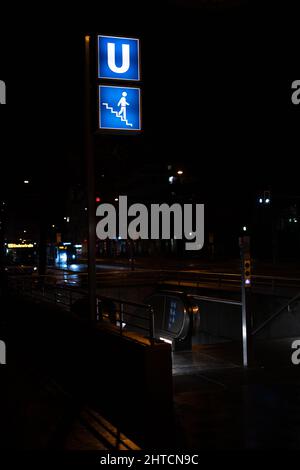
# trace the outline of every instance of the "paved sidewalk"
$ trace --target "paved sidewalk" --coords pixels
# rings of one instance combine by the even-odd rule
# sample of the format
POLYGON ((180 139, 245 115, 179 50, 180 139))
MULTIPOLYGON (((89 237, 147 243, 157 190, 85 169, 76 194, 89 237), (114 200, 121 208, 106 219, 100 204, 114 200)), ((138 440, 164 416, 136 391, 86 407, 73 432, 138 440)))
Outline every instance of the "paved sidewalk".
POLYGON ((173 353, 173 373, 175 413, 182 440, 186 449, 211 450, 291 449, 300 450, 300 366, 291 366, 291 339, 260 343, 256 347, 257 366, 246 370, 241 367, 241 352, 237 346, 227 343, 220 345, 198 346, 193 353, 173 353))

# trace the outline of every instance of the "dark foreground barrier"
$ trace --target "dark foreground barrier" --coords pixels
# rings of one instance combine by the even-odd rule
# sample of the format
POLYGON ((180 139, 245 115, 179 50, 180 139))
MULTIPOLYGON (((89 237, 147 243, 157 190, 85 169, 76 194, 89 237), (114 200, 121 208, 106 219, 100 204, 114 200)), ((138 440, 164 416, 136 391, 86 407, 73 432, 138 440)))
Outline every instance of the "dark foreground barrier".
POLYGON ((49 376, 81 404, 88 404, 101 412, 103 416, 143 446, 158 446, 161 441, 167 446, 173 442, 172 364, 170 344, 152 344, 145 338, 120 336, 111 328, 93 326, 73 314, 44 303, 34 303, 22 298, 14 297, 6 300, 5 315, 8 326, 8 366, 10 361, 30 369, 39 376, 49 376))

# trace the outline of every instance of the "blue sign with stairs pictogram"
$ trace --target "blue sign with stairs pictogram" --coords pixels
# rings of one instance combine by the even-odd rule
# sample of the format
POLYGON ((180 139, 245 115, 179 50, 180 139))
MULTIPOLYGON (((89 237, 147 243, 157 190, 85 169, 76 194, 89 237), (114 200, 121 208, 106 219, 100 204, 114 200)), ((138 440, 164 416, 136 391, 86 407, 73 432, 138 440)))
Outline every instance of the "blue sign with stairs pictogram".
POLYGON ((99 129, 124 130, 141 130, 140 105, 140 88, 111 86, 99 85, 99 129))

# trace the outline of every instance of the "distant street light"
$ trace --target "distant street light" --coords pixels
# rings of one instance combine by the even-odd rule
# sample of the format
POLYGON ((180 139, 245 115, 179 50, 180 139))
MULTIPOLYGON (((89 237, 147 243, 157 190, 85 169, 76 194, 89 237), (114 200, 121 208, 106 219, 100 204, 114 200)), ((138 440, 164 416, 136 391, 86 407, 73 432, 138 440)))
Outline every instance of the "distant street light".
POLYGON ((183 175, 183 171, 182 170, 178 170, 177 173, 179 175, 183 175))
POLYGON ((246 232, 247 231, 247 227, 245 226, 243 226, 243 231, 246 232))
POLYGON ((264 191, 264 194, 260 196, 259 195, 258 202, 259 204, 270 205, 271 203, 271 195, 270 191, 264 191))

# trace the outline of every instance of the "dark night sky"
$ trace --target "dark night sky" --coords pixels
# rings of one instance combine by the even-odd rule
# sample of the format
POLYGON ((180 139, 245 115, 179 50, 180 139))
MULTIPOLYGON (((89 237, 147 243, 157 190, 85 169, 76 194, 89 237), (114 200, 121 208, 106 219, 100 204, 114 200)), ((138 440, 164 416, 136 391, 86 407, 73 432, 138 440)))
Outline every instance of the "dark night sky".
MULTIPOLYGON (((103 3, 87 2, 79 6, 73 2, 67 9, 52 1, 44 8, 21 6, 0 15, 6 27, 1 29, 0 78, 7 81, 8 106, 1 110, 1 187, 4 194, 8 188, 18 196, 18 182, 33 175, 37 185, 47 191, 50 198, 59 198, 65 186, 65 178, 74 178, 83 173, 83 37, 86 32, 139 36, 142 42, 142 53, 144 132, 142 138, 114 138, 127 161, 131 169, 134 161, 148 160, 160 162, 178 161, 196 176, 204 194, 210 194, 218 200, 227 192, 232 198, 238 191, 251 191, 256 187, 271 185, 281 191, 298 192, 298 177, 294 167, 297 156, 297 135, 300 110, 290 104, 290 83, 299 77, 299 62, 297 58, 297 16, 295 11, 278 10, 272 5, 262 8, 245 1, 175 1, 110 3, 105 9, 103 3)), ((104 138, 98 143, 97 158, 101 158, 101 146, 111 146, 111 138, 104 138)))

